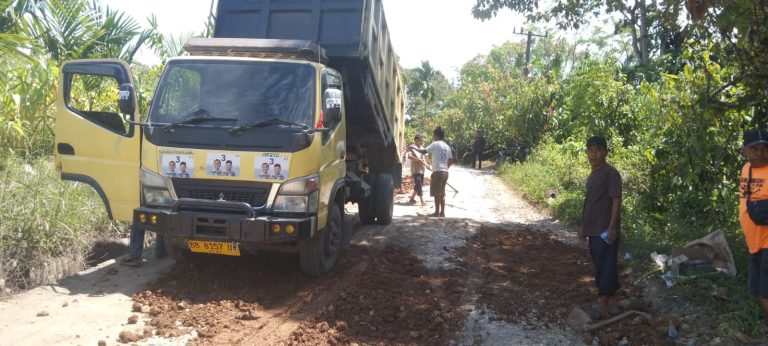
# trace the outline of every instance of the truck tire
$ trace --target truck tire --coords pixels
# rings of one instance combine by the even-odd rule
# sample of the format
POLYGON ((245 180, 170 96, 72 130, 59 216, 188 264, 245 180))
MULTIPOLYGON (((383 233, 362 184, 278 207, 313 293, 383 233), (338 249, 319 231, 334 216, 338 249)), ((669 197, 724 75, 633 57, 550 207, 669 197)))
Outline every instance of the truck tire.
POLYGON ((371 187, 372 191, 370 195, 366 198, 358 202, 358 209, 360 221, 363 224, 374 224, 376 215, 375 214, 375 207, 374 203, 375 195, 375 176, 372 174, 363 174, 362 179, 371 187))
POLYGON ((377 174, 376 177, 374 192, 374 206, 377 223, 381 225, 389 225, 392 221, 393 215, 394 193, 394 187, 392 174, 377 174))
POLYGON ((325 229, 317 233, 312 237, 301 242, 299 255, 300 259, 300 264, 302 272, 311 276, 318 277, 322 276, 327 273, 334 267, 341 249, 343 232, 343 222, 342 215, 336 203, 330 203, 328 211, 328 220, 325 229))
POLYGON ((354 228, 347 224, 345 218, 346 214, 344 208, 340 209, 342 229, 342 233, 341 250, 345 251, 349 250, 351 244, 351 240, 354 234, 354 228))

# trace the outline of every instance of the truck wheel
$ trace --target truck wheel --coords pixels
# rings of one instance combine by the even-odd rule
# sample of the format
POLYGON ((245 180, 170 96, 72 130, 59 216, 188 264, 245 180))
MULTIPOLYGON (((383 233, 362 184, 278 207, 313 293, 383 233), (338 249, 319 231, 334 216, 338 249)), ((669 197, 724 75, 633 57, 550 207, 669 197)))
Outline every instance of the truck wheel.
POLYGON ((346 224, 345 216, 346 216, 344 209, 340 209, 341 220, 342 230, 342 236, 341 247, 342 251, 346 251, 350 248, 351 240, 354 234, 354 228, 346 224))
POLYGON ((377 222, 379 225, 387 225, 391 223, 393 217, 394 191, 393 179, 391 174, 378 174, 375 181, 374 206, 377 222))
POLYGON ((375 188, 375 176, 372 174, 363 174, 362 178, 371 188, 373 190, 369 196, 363 200, 358 202, 359 217, 362 224, 373 224, 375 220, 375 211, 374 202, 376 189, 375 188))
POLYGON ((308 239, 302 241, 299 254, 301 270, 305 273, 312 276, 319 277, 327 273, 332 269, 336 262, 341 248, 341 244, 343 233, 343 221, 337 203, 330 203, 328 211, 328 221, 325 229, 308 239))

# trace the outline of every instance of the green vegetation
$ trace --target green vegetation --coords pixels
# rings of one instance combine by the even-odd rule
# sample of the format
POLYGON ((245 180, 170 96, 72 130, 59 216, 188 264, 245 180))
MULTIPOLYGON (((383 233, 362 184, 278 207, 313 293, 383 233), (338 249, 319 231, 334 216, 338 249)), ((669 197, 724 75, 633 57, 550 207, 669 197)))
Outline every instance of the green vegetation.
MULTIPOLYGON (((39 268, 49 257, 85 258, 94 240, 125 233, 126 226, 109 222, 106 218, 102 201, 90 187, 74 183, 61 181, 53 168, 54 116, 60 66, 65 60, 95 58, 121 59, 131 64, 139 98, 139 114, 146 114, 147 106, 162 66, 149 67, 133 62, 139 47, 150 46, 163 60, 181 54, 181 45, 191 34, 164 36, 157 32, 157 21, 150 17, 147 29, 142 29, 137 21, 124 13, 102 6, 99 1, 81 0, 0 0, 0 127, 0 211, 4 217, 0 225, 0 295, 19 289, 25 289, 40 283, 31 281, 31 268, 39 268)), ((78 85, 78 100, 71 100, 86 109, 114 103, 114 96, 94 94, 93 80, 85 78, 78 85)), ((210 36, 213 20, 212 14, 202 26, 204 36, 210 36)))
MULTIPOLYGON (((436 125, 444 126, 459 159, 467 163, 475 130, 485 132, 489 159, 510 146, 531 150, 525 162, 501 164, 500 174, 529 199, 550 209, 558 218, 570 223, 579 222, 587 167, 583 143, 589 135, 602 134, 610 139, 610 162, 620 170, 624 178, 623 232, 636 258, 646 258, 650 251, 664 251, 717 229, 725 231, 740 269, 744 270, 745 249, 737 221, 737 176, 743 160, 739 152, 742 130, 767 124, 768 114, 768 10, 763 1, 631 1, 613 0, 582 2, 556 0, 539 7, 529 0, 477 0, 473 14, 478 18, 489 18, 505 7, 525 14, 533 23, 548 20, 559 28, 584 29, 584 25, 609 13, 617 16, 614 33, 595 31, 574 43, 553 35, 534 41, 528 62, 525 42, 507 42, 465 63, 455 86, 425 60, 419 68, 403 70, 402 77, 408 88, 409 140, 417 132, 429 134, 436 125)), ((165 37, 156 33, 157 23, 151 18, 148 30, 142 30, 134 19, 88 0, 0 0, 0 212, 5 216, 0 225, 0 278, 10 288, 26 288, 29 270, 44 258, 87 249, 89 240, 112 228, 104 216, 99 198, 88 187, 60 181, 52 167, 54 105, 58 84, 58 68, 63 60, 86 58, 121 58, 131 63, 138 48, 148 44, 163 60, 181 54, 180 45, 189 35, 165 37)), ((735 280, 714 276, 682 283, 702 304, 710 304, 725 324, 716 326, 721 332, 733 329, 755 333, 757 308, 744 293, 744 273, 735 280), (714 303, 709 293, 713 287, 728 287, 731 301, 714 303)), ((132 64, 140 98, 140 113, 144 113, 161 68, 132 64)), ((109 102, 98 95, 88 95, 84 85, 82 102, 109 102)), ((202 35, 209 36, 213 17, 209 17, 202 35)))
MULTIPOLYGON (((466 162, 475 130, 483 130, 490 147, 486 154, 494 158, 497 151, 514 145, 528 148, 530 154, 524 162, 501 164, 501 176, 529 199, 551 210, 559 219, 574 225, 580 221, 585 181, 589 172, 584 147, 585 138, 599 134, 609 138, 609 161, 622 173, 624 184, 622 228, 627 249, 643 260, 654 250, 662 253, 716 230, 725 231, 739 269, 745 271, 746 248, 738 223, 738 176, 744 160, 740 153, 742 131, 757 126, 765 127, 768 116, 768 29, 768 8, 751 1, 713 2, 691 1, 684 2, 662 1, 655 2, 611 0, 592 2, 552 1, 540 7, 526 0, 477 0, 474 14, 479 18, 491 18, 499 9, 508 8, 526 15, 532 22, 549 20, 560 28, 584 29, 583 25, 607 12, 619 15, 613 35, 597 32, 574 43, 550 37, 534 42, 529 63, 525 61, 525 43, 507 43, 465 64, 460 73, 460 84, 454 92, 445 97, 437 114, 417 114, 414 124, 424 132, 437 125, 444 126, 458 157, 466 162), (688 10, 688 20, 681 25, 677 19, 688 10)), ((746 293, 746 273, 741 273, 735 280, 715 275, 682 283, 678 288, 720 317, 712 328, 731 336, 734 330, 752 334, 757 333, 759 308, 746 293), (712 298, 713 288, 724 287, 731 298, 726 301, 712 298)))
POLYGON ((74 184, 60 180, 50 159, 46 157, 24 160, 11 156, 0 159, 0 213, 4 220, 0 224, 0 276, 5 282, 8 289, 25 289, 41 283, 30 281, 30 270, 42 267, 48 258, 64 257, 81 258, 90 250, 92 240, 117 236, 118 230, 107 219, 103 204, 93 189, 83 184, 74 184))

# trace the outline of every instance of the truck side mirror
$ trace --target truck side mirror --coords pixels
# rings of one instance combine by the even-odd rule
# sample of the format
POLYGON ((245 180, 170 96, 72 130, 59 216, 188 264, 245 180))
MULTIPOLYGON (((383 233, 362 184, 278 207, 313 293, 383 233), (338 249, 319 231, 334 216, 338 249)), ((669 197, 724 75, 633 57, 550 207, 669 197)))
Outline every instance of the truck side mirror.
POLYGON ((118 104, 120 112, 128 116, 128 120, 133 120, 135 113, 135 88, 133 84, 129 83, 122 83, 120 87, 118 95, 118 104))
MULTIPOLYGON (((340 109, 339 105, 338 105, 331 108, 327 109, 326 114, 326 121, 331 123, 327 125, 331 125, 340 122, 341 118, 340 109)), ((325 123, 324 126, 326 125, 325 123)))
POLYGON ((324 127, 331 127, 335 124, 341 121, 341 112, 342 92, 338 89, 330 88, 325 90, 324 95, 324 127))
POLYGON ((325 74, 324 77, 324 81, 328 88, 341 89, 342 84, 340 79, 336 76, 331 74, 325 74))

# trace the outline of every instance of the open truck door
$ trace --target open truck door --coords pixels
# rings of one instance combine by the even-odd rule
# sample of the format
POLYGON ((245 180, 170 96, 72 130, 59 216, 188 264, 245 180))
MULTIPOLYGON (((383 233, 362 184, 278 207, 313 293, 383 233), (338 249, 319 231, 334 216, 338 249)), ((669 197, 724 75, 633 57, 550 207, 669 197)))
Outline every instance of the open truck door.
POLYGON ((141 130, 138 125, 130 124, 126 119, 136 121, 137 101, 129 66, 121 60, 76 60, 64 63, 60 73, 55 124, 55 164, 63 180, 78 181, 92 186, 99 194, 111 219, 126 221, 132 220, 133 209, 140 205, 140 183, 139 179, 141 130))

